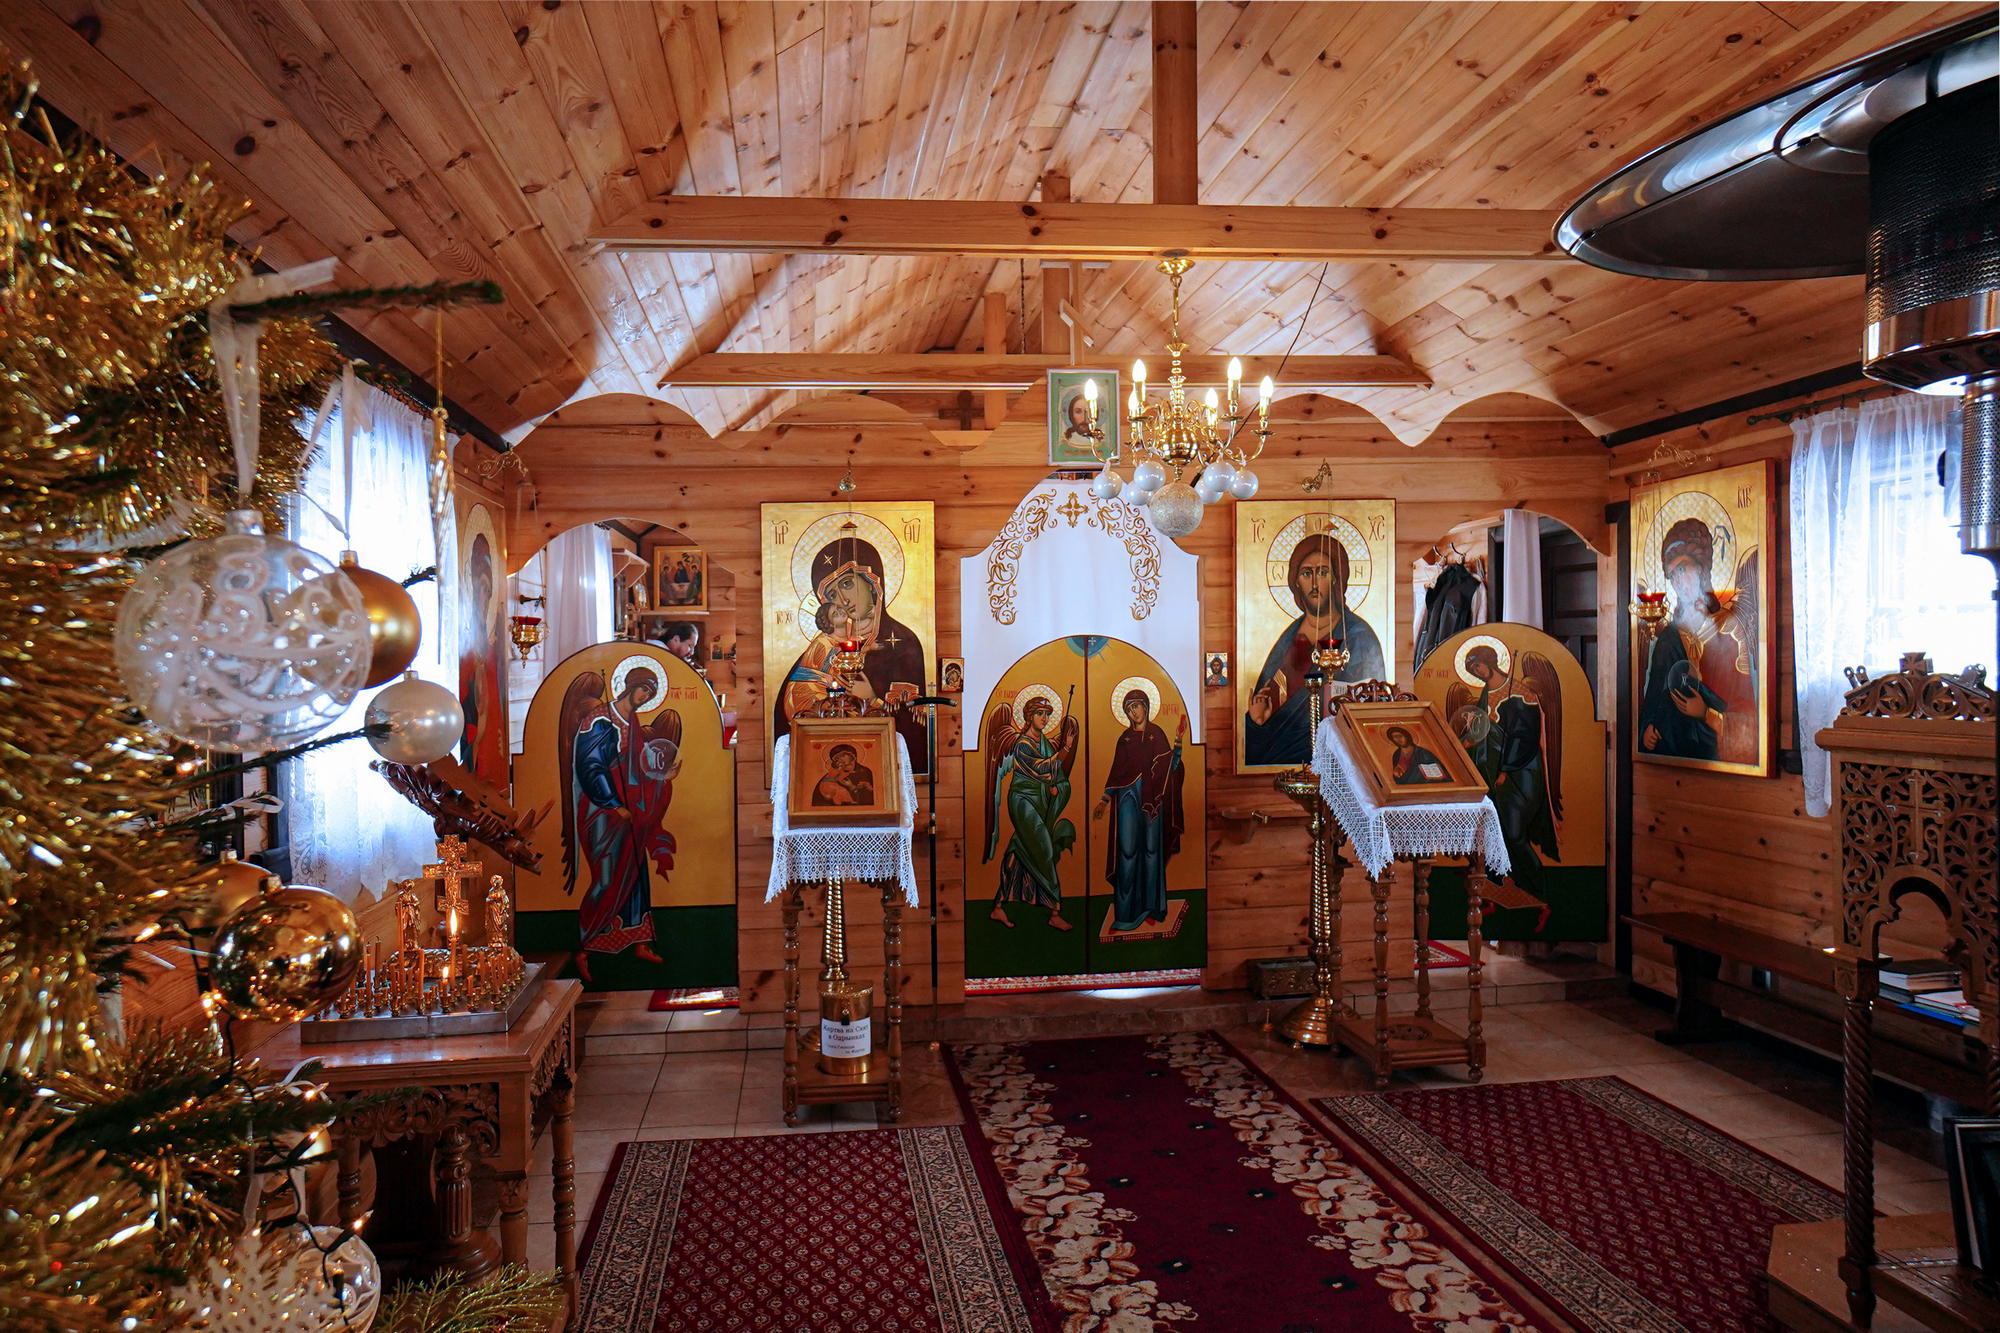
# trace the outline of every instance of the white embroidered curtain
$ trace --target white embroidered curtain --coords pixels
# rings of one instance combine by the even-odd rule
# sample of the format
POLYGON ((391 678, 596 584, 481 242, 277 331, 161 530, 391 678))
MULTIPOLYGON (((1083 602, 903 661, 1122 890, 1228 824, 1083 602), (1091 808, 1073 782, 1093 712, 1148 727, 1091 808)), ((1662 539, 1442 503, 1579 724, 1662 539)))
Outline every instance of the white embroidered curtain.
POLYGON ((1824 815, 1830 807, 1830 759, 1812 740, 1837 715, 1848 686, 1842 669, 1861 664, 1874 676, 1892 670, 1904 651, 1926 651, 1938 670, 1957 671, 1972 664, 1994 665, 1994 577, 1987 560, 1960 553, 1954 494, 1948 498, 1938 478, 1938 456, 1956 444, 1960 429, 1957 399, 1903 394, 1795 421, 1790 483, 1790 539, 1798 744, 1802 751, 1808 814, 1824 815))
MULTIPOLYGON (((434 563, 444 575, 410 587, 423 625, 423 640, 411 669, 458 692, 457 558, 455 533, 447 534, 445 551, 436 551, 428 505, 429 420, 377 390, 363 386, 373 427, 354 436, 353 504, 344 504, 339 413, 335 412, 320 436, 318 455, 307 474, 305 491, 314 503, 297 503, 292 519, 291 539, 334 560, 344 548, 354 550, 360 565, 398 581, 434 563), (334 524, 346 508, 352 510, 350 533, 344 539, 334 524)), ((297 882, 323 887, 351 902, 364 887, 381 898, 387 879, 415 876, 436 851, 432 822, 367 767, 378 756, 363 738, 316 750, 287 763, 284 784, 293 875, 297 882)), ((363 691, 323 735, 358 729, 375 690, 363 691)))

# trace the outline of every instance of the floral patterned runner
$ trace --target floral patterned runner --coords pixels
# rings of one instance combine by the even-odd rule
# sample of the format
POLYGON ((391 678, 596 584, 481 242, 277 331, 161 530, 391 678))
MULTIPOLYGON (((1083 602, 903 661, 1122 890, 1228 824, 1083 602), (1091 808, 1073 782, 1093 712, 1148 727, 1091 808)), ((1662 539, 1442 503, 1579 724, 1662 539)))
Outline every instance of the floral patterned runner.
POLYGON ((1211 1031, 1157 1035, 951 1047, 950 1064, 962 1098, 991 1149, 991 1161, 1039 1267, 1050 1322, 1068 1333, 1254 1333, 1493 1333, 1530 1329, 1568 1333, 1533 1297, 1511 1285, 1487 1258, 1363 1170, 1315 1121, 1211 1031))

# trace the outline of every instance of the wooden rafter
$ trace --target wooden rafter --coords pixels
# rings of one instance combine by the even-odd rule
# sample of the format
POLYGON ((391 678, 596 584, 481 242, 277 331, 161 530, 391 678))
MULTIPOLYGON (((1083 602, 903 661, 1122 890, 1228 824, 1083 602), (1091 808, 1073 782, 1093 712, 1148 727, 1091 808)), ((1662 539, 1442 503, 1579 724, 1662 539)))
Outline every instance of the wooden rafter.
POLYGON ((902 199, 830 199, 671 195, 592 232, 591 243, 619 252, 798 253, 857 255, 964 255, 1082 260, 1140 260, 1183 254, 1197 260, 1391 262, 1569 261, 1550 239, 1557 213, 1542 210, 1118 204, 902 199))
MULTIPOLYGON (((1073 362, 1065 355, 918 354, 914 355, 713 353, 697 357, 662 378, 658 387, 853 390, 916 390, 947 387, 981 390, 1023 390, 1041 379, 1049 370, 1069 367, 1073 362)), ((1357 355, 1349 356, 1242 357, 1244 382, 1253 387, 1264 374, 1280 379, 1285 393, 1315 388, 1407 386, 1428 388, 1431 382, 1425 373, 1389 356, 1357 355)), ((1208 355, 1185 358, 1183 368, 1191 385, 1223 385, 1229 357, 1208 355)), ((1149 380, 1158 386, 1166 381, 1167 362, 1155 356, 1148 361, 1149 380)), ((1129 373, 1130 362, 1103 356, 1094 362, 1129 373)))

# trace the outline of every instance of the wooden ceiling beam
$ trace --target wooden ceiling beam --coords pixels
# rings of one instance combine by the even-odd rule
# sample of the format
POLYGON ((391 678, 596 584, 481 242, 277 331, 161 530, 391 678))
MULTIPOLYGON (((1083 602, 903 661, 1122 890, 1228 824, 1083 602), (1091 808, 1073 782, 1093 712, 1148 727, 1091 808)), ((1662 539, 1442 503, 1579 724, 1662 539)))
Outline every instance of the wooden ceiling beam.
POLYGON ((1371 208, 883 199, 831 199, 671 195, 592 231, 589 241, 608 250, 770 254, 946 255, 1077 260, 1145 260, 1177 255, 1203 260, 1394 262, 1569 261, 1550 238, 1558 213, 1544 210, 1371 208))
MULTIPOLYGON (((994 391, 1023 390, 1040 381, 1047 372, 1073 364, 1066 355, 985 355, 946 353, 909 355, 712 353, 696 357, 663 377, 658 387, 853 390, 924 390, 944 387, 994 391)), ((1260 376, 1271 374, 1286 393, 1309 388, 1374 387, 1430 387, 1431 379, 1423 372, 1389 356, 1243 356, 1243 376, 1251 394, 1260 376)), ((1228 355, 1187 357, 1182 364, 1190 384, 1197 386, 1224 384, 1228 355)), ((1147 367, 1155 388, 1165 383, 1167 363, 1155 357, 1147 367)), ((1128 373, 1115 357, 1097 359, 1128 373)))

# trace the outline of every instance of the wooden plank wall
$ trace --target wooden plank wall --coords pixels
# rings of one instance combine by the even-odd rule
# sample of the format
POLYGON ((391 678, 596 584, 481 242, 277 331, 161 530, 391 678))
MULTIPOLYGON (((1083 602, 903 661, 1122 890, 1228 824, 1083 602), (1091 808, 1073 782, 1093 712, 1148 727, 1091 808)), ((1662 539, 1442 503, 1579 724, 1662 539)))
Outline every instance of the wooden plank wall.
MULTIPOLYGON (((536 507, 510 536, 510 558, 517 567, 539 543, 579 523, 620 516, 673 526, 736 572, 739 622, 735 699, 739 719, 739 966, 746 1009, 780 1007, 781 919, 764 900, 771 853, 764 706, 768 674, 789 665, 762 661, 759 506, 765 502, 839 500, 836 483, 851 458, 857 499, 928 497, 938 504, 937 654, 959 655, 959 559, 980 552, 1047 469, 1013 451, 993 461, 942 447, 929 432, 891 424, 782 426, 722 444, 649 423, 630 426, 601 422, 543 426, 521 446, 536 482, 536 507)), ((1289 411, 1259 468, 1265 497, 1296 495, 1325 459, 1334 472, 1323 495, 1399 497, 1397 654, 1406 679, 1410 653, 1409 563, 1450 527, 1515 504, 1567 515, 1600 543, 1608 454, 1574 421, 1548 419, 1450 422, 1420 448, 1404 447, 1382 426, 1348 411, 1341 420, 1311 420, 1309 407, 1289 411)), ((1218 818, 1219 810, 1293 810, 1263 778, 1230 775, 1232 708, 1228 692, 1214 691, 1204 702, 1209 790, 1210 957, 1204 984, 1214 988, 1242 987, 1245 959, 1301 953, 1306 897, 1306 839, 1298 821, 1273 823, 1240 841, 1243 825, 1218 818)), ((963 882, 965 813, 958 710, 942 710, 939 739, 939 1001, 952 1004, 963 996, 963 882)), ((1234 652, 1232 513, 1225 503, 1182 544, 1200 557, 1205 646, 1234 652)), ((927 914, 909 912, 904 933, 905 997, 913 1004, 930 1000, 927 914)), ((850 950, 864 971, 880 968, 879 909, 858 892, 849 894, 850 950)), ((1344 936, 1356 945, 1372 938, 1372 906, 1358 874, 1345 885, 1344 936)), ((1400 967, 1411 963, 1407 905, 1391 918, 1400 967)), ((1040 416, 1039 395, 1028 395, 1018 411, 1040 416)), ((817 942, 807 933, 804 966, 813 967, 817 942)), ((918 876, 927 880, 920 836, 918 876)))
MULTIPOLYGON (((1802 776, 1785 773, 1762 779, 1633 762, 1633 911, 1641 912, 1687 911, 1796 943, 1823 946, 1839 941, 1840 889, 1833 872, 1834 830, 1832 819, 1806 815, 1802 776)), ((1796 748, 1789 536, 1789 471, 1793 434, 1783 421, 1746 422, 1748 413, 1616 449, 1614 469, 1645 461, 1663 444, 1702 454, 1692 465, 1663 468, 1667 478, 1768 458, 1776 461, 1778 523, 1775 535, 1778 747, 1796 748)), ((1898 956, 1934 955, 1946 942, 1942 918, 1929 904, 1911 900, 1901 920, 1883 929, 1883 949, 1898 956)), ((1671 950, 1648 932, 1634 932, 1632 977, 1637 983, 1670 994, 1675 992, 1671 950)), ((1627 497, 1639 473, 1613 479, 1614 490, 1627 497)), ((1757 416, 1803 404, 1802 399, 1758 409, 1757 416)), ((1606 633, 1607 653, 1617 641, 1606 633)))

